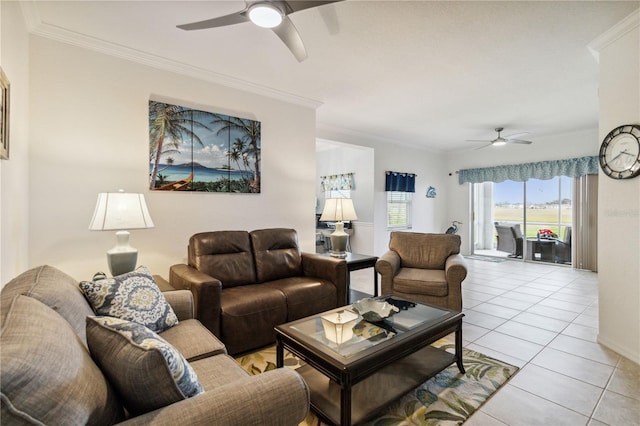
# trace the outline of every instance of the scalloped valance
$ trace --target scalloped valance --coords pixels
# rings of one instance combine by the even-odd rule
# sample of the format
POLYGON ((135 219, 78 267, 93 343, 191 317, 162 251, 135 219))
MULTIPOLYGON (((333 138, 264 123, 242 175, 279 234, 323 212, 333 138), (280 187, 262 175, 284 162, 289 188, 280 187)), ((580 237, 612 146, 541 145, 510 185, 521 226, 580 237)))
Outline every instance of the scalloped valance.
POLYGON ((521 182, 531 179, 549 180, 556 176, 563 176, 574 177, 598 173, 599 160, 597 156, 587 156, 578 158, 546 161, 509 165, 505 165, 485 168, 463 169, 459 171, 459 184, 467 183, 498 182, 502 182, 508 180, 521 182))

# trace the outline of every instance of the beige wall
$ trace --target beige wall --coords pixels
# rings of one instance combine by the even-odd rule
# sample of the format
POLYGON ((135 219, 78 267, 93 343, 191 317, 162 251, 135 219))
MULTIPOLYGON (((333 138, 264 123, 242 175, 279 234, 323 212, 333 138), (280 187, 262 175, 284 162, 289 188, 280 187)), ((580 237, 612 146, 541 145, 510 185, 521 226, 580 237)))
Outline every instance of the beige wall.
MULTIPOLYGON (((598 245, 599 295, 599 328, 598 341, 635 362, 640 364, 640 177, 620 181, 609 178, 601 174, 599 180, 598 245)), ((600 121, 599 140, 602 141, 610 130, 622 124, 640 124, 640 10, 595 41, 599 51, 600 79, 599 87, 600 103, 600 121)))
POLYGON ((144 193, 156 228, 131 231, 131 244, 139 250, 139 263, 149 266, 153 272, 167 276, 170 265, 186 261, 186 248, 189 236, 197 232, 228 229, 255 229, 265 227, 288 227, 297 229, 303 249, 314 250, 315 136, 315 110, 164 71, 36 36, 31 36, 30 53, 31 92, 29 178, 30 218, 29 265, 53 264, 78 279, 90 278, 98 269, 107 272, 105 251, 115 244, 115 233, 88 231, 98 192, 124 190, 144 193), (262 124, 262 194, 163 193, 148 191, 148 100, 152 97, 159 99, 259 120, 262 124))
POLYGON ((25 28, 18 2, 9 2, 1 1, 0 6, 1 19, 0 30, 0 64, 11 84, 10 137, 10 160, 0 160, 0 286, 18 273, 27 268, 28 262, 29 181, 28 170, 28 115, 29 79, 28 56, 28 34, 25 28))

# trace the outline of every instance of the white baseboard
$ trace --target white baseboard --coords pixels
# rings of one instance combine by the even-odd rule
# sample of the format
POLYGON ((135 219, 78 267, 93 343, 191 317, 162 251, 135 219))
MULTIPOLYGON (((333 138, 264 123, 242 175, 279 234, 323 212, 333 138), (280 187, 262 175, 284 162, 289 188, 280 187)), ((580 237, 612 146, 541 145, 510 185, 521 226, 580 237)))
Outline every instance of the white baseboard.
POLYGON ((621 355, 637 364, 640 364, 640 352, 633 352, 631 348, 623 347, 615 343, 604 337, 599 333, 597 337, 597 342, 601 344, 611 350, 621 355))

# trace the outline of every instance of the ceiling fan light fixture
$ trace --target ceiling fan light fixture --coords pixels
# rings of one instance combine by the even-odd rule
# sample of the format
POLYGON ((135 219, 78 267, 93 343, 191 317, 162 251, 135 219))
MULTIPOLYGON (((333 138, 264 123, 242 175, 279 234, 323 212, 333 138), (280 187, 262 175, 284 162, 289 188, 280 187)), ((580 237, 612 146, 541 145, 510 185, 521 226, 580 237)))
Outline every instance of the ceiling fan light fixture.
POLYGON ((282 11, 272 4, 266 3, 258 3, 251 6, 248 13, 249 19, 256 25, 265 28, 274 28, 281 24, 283 17, 282 11))
POLYGON ((506 145, 506 141, 504 140, 496 140, 492 142, 493 147, 494 146, 501 146, 506 145))

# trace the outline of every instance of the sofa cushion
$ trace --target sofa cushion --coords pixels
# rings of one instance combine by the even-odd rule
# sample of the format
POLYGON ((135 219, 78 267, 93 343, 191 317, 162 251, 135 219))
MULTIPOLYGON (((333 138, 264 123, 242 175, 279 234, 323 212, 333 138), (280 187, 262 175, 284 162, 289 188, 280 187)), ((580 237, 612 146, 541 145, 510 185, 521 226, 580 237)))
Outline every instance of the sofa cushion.
POLYGON ((422 233, 400 232, 392 232, 390 237, 389 248, 400 255, 402 267, 430 269, 440 269, 444 270, 446 261, 449 256, 460 252, 460 248, 461 240, 459 235, 451 234, 436 234, 422 233))
POLYGON ((95 314, 80 289, 76 280, 63 272, 51 266, 43 265, 26 271, 13 279, 2 288, 0 307, 0 316, 4 318, 9 311, 9 307, 16 295, 23 294, 40 301, 61 315, 71 326, 86 346, 85 328, 85 317, 95 314))
POLYGON ((298 240, 296 231, 292 229, 273 228, 251 231, 250 236, 254 254, 256 271, 256 278, 258 283, 263 283, 269 281, 303 275, 302 266, 302 259, 301 252, 298 245, 298 240))
POLYGON ((445 297, 448 293, 448 283, 447 283, 444 270, 419 269, 413 268, 402 268, 393 280, 393 290, 403 293, 416 294, 421 294, 439 297, 445 297))
POLYGON ((94 362, 86 348, 68 322, 60 315, 36 299, 18 294, 5 311, 0 334, 0 344, 2 356, 1 371, 2 415, 0 424, 58 424, 62 425, 97 424, 112 424, 124 419, 124 413, 115 392, 94 362))
POLYGON ((189 265, 206 274, 221 281, 223 288, 255 283, 256 279, 254 262, 250 239, 248 231, 216 231, 195 234, 189 239, 188 256, 189 265))
POLYGON ((198 320, 192 319, 188 319, 158 334, 175 348, 190 362, 194 360, 212 356, 219 354, 226 354, 226 350, 224 345, 205 327, 198 321, 198 320))
POLYGON ((197 360, 191 363, 192 367, 197 374, 200 381, 205 391, 212 390, 228 384, 240 379, 246 378, 250 375, 245 369, 241 367, 235 359, 227 355, 221 355, 197 360))
POLYGON ((132 414, 137 415, 163 407, 204 392, 195 373, 189 364, 177 350, 153 331, 138 323, 117 318, 116 317, 87 317, 87 338, 90 351, 106 375, 122 397, 127 408, 132 414))
POLYGON ((337 297, 336 293, 337 289, 332 283, 322 279, 306 277, 292 277, 269 282, 261 285, 276 289, 282 292, 286 296, 287 316, 287 321, 291 321, 329 310, 335 308, 337 297))
POLYGON ((177 317, 153 279, 147 268, 142 266, 133 271, 111 278, 94 281, 81 281, 80 287, 92 305, 97 315, 115 317, 130 321, 134 321, 147 327, 154 332, 160 332, 178 323, 177 317))
POLYGON ((234 354, 240 351, 259 347, 275 342, 274 326, 285 323, 287 319, 287 305, 285 295, 279 290, 260 284, 231 287, 221 293, 221 312, 222 334, 221 338, 230 354, 234 354))

